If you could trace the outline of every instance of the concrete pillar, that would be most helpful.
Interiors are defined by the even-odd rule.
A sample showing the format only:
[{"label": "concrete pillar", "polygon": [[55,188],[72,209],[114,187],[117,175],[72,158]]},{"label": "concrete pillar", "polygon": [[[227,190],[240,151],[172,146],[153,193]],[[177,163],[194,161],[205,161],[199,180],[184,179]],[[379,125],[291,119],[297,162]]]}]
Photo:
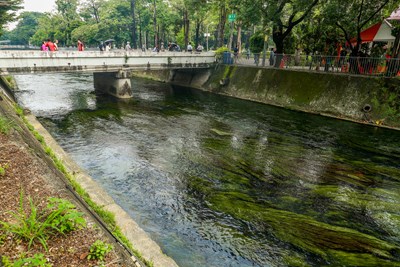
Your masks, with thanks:
[{"label": "concrete pillar", "polygon": [[94,73],[94,86],[95,90],[100,92],[109,94],[118,98],[131,98],[132,94],[131,81],[127,72],[125,71],[119,71],[117,72],[98,72]]}]

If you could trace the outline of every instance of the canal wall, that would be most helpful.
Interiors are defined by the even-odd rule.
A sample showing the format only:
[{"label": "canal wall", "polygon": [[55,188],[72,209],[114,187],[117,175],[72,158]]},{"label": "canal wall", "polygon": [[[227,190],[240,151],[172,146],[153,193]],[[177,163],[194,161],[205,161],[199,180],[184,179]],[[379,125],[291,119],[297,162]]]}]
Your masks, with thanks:
[{"label": "canal wall", "polygon": [[143,77],[170,83],[199,89],[215,93],[287,108],[294,110],[317,114],[364,123],[388,127],[400,128],[400,80],[377,77],[356,76],[321,72],[308,72],[270,68],[260,68],[244,66],[222,65],[217,65],[211,69],[147,71],[132,72],[134,77]]}]

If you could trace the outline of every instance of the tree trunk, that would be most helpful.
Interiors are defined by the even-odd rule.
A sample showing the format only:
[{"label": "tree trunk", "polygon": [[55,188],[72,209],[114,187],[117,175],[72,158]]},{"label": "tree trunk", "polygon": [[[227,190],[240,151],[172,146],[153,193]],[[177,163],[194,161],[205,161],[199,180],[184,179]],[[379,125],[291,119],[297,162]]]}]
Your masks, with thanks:
[{"label": "tree trunk", "polygon": [[233,36],[234,22],[230,22],[230,36],[228,45],[228,49],[231,50],[232,50]]},{"label": "tree trunk", "polygon": [[200,26],[201,24],[199,20],[196,20],[196,24],[195,37],[195,48],[197,48],[199,44],[200,34]]},{"label": "tree trunk", "polygon": [[241,22],[238,23],[237,32],[237,43],[236,41],[239,51],[240,54],[242,50],[241,34],[242,36],[241,32],[242,30],[241,26]]},{"label": "tree trunk", "polygon": [[275,63],[275,67],[279,68],[280,65],[283,58],[284,39],[283,32],[283,28],[281,27],[274,27],[273,32],[273,40],[275,44],[276,48],[276,54]]},{"label": "tree trunk", "polygon": [[185,50],[186,52],[187,48],[189,41],[189,22],[188,15],[188,11],[185,7],[184,12],[184,38],[185,46]]},{"label": "tree trunk", "polygon": [[222,47],[224,44],[224,31],[227,14],[227,10],[225,6],[225,3],[221,3],[220,10],[220,20],[218,26],[217,45],[218,47]]},{"label": "tree trunk", "polygon": [[131,11],[132,25],[131,23],[132,30],[131,28],[132,34],[132,44],[134,49],[137,49],[137,40],[136,27],[135,10],[136,0],[131,0],[130,3],[131,7]]},{"label": "tree trunk", "polygon": [[141,50],[143,48],[142,35],[142,27],[141,16],[140,12],[138,12],[138,16],[139,28],[139,46]]},{"label": "tree trunk", "polygon": [[154,38],[154,47],[156,47],[158,43],[157,25],[157,21],[156,17],[157,15],[156,4],[156,0],[153,0],[154,7],[153,18],[153,22]]}]

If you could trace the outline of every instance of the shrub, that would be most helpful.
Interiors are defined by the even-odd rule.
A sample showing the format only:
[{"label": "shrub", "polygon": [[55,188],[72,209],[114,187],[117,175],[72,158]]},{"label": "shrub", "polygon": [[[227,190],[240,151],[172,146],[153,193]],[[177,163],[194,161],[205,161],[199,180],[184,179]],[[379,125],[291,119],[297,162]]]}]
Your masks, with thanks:
[{"label": "shrub", "polygon": [[226,47],[221,47],[219,48],[215,51],[216,60],[217,59],[218,61],[221,60],[224,52],[225,52],[230,50]]},{"label": "shrub", "polygon": [[105,243],[100,240],[96,240],[91,246],[89,252],[90,250],[88,257],[87,255],[88,260],[98,260],[103,261],[105,257],[113,248],[113,246],[109,244]]},{"label": "shrub", "polygon": [[12,216],[15,218],[16,222],[11,223],[0,221],[0,225],[4,227],[7,232],[12,233],[24,240],[28,241],[28,249],[37,240],[47,251],[47,241],[50,237],[59,233],[64,234],[87,225],[82,213],[78,212],[73,204],[66,200],[55,198],[49,198],[49,204],[43,210],[39,210],[34,204],[31,198],[29,198],[29,208],[30,206],[29,214],[25,213],[23,199],[24,199],[22,191],[20,197],[20,206],[18,212],[11,212]]}]

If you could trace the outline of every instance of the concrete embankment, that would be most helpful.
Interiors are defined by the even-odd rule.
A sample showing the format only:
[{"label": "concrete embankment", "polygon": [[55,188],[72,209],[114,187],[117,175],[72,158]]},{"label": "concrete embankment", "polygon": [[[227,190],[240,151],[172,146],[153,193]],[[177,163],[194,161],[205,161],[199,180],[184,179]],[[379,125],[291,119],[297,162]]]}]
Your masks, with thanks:
[{"label": "concrete embankment", "polygon": [[[25,116],[27,120],[44,139],[46,145],[50,148],[65,167],[68,173],[72,175],[74,179],[89,196],[92,201],[100,207],[107,211],[112,212],[115,216],[116,225],[120,228],[122,233],[129,241],[132,245],[142,256],[146,260],[153,263],[153,266],[168,267],[174,267],[178,266],[174,261],[174,260],[164,254],[158,244],[154,242],[122,208],[103,190],[101,186],[94,181],[88,174],[75,163],[72,159],[59,145],[35,117],[34,115],[30,114]],[[10,105],[14,105],[14,100],[12,96],[12,91],[9,87],[9,84],[4,80],[0,78],[0,92],[3,91],[5,96],[8,96],[2,100],[5,101],[9,101]],[[42,157],[47,157],[43,153]],[[52,165],[50,161],[48,165]]]},{"label": "concrete embankment", "polygon": [[248,100],[255,101],[291,109],[369,124],[400,129],[400,80],[395,78],[356,76],[318,72],[306,72],[268,68],[260,68],[241,66],[216,65],[213,69],[148,71],[133,72],[131,76],[143,77],[179,85],[196,88],[203,90]]}]

